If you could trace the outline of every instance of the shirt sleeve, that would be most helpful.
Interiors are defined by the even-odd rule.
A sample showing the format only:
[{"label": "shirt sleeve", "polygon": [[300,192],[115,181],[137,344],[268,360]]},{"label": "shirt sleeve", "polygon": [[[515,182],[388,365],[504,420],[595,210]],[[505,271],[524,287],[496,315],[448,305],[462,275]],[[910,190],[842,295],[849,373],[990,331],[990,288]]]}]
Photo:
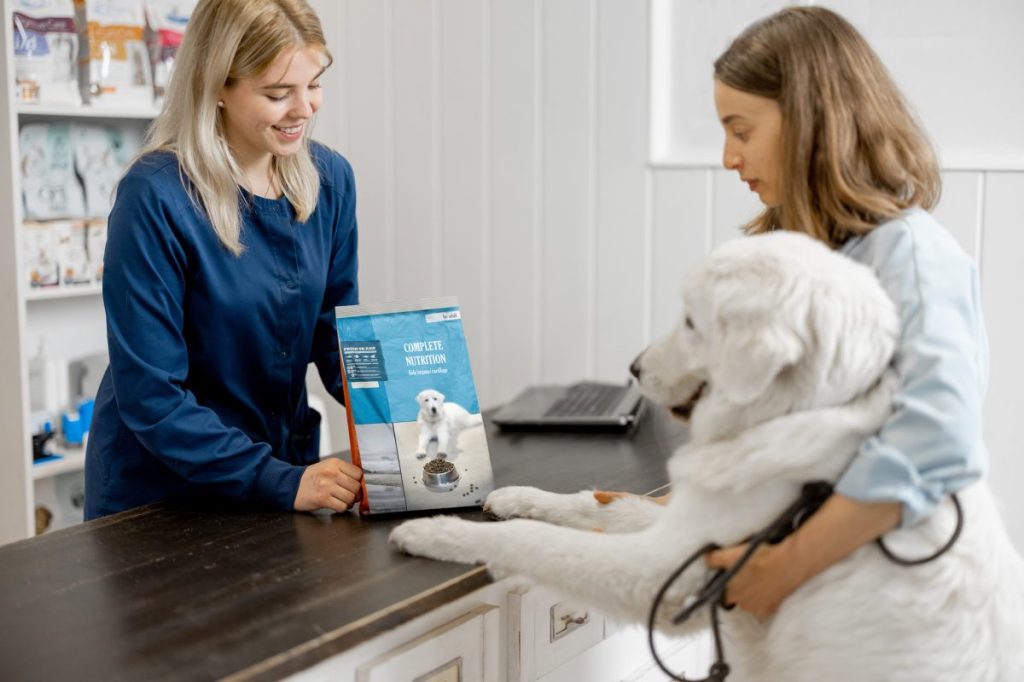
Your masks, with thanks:
[{"label": "shirt sleeve", "polygon": [[175,229],[176,213],[184,210],[161,194],[159,183],[174,181],[165,177],[128,175],[122,180],[108,224],[103,293],[107,321],[110,368],[114,394],[121,417],[145,448],[179,476],[208,490],[238,499],[257,499],[283,509],[292,509],[303,469],[274,458],[269,444],[255,442],[239,429],[227,426],[213,410],[200,404],[187,387],[189,368],[188,344],[184,335],[184,299],[189,266],[187,240]]},{"label": "shirt sleeve", "polygon": [[334,189],[338,193],[339,207],[333,228],[332,248],[327,283],[320,313],[314,330],[312,359],[316,365],[325,388],[339,403],[344,404],[341,377],[341,366],[335,318],[335,306],[358,303],[358,244],[355,183],[352,168],[344,158],[330,151]]},{"label": "shirt sleeve", "polygon": [[902,325],[902,334],[892,363],[901,379],[892,414],[878,434],[866,440],[835,488],[839,493],[861,501],[899,501],[902,505],[902,526],[911,525],[929,515],[944,496],[980,479],[987,463],[981,437],[981,411],[987,366],[987,346],[981,317],[978,278],[973,264],[939,225],[933,228],[943,234],[920,233],[905,224],[889,228],[883,244],[877,244],[875,264],[880,280],[897,307]]}]

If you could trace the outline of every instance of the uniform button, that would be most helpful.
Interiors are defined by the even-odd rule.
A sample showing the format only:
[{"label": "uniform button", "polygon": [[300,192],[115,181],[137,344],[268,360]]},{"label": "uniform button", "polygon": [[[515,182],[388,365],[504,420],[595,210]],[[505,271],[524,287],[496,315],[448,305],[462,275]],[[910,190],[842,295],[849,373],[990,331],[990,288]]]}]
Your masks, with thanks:
[{"label": "uniform button", "polygon": [[287,358],[289,354],[288,353],[287,351],[280,351],[279,356],[279,357],[283,358]]},{"label": "uniform button", "polygon": [[286,280],[285,283],[286,288],[290,289],[294,289],[298,286],[294,280]]}]

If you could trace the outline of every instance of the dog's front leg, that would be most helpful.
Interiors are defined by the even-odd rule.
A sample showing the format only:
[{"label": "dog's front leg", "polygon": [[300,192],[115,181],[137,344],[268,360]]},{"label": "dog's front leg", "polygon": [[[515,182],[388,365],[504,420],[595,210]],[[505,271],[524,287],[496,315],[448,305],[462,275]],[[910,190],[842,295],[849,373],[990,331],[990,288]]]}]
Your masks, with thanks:
[{"label": "dog's front leg", "polygon": [[614,533],[639,531],[654,523],[664,508],[651,499],[643,496],[624,496],[609,503],[599,503],[595,497],[593,491],[583,491],[572,494],[558,494],[532,487],[520,486],[511,486],[497,489],[488,496],[484,505],[484,510],[500,518],[531,518],[558,525],[587,530],[597,530]]},{"label": "dog's front leg", "polygon": [[437,429],[437,438],[438,442],[437,455],[440,458],[445,458],[449,451],[449,447],[451,436],[451,432],[446,420],[438,424]]},{"label": "dog's front leg", "polygon": [[426,457],[427,449],[432,436],[431,431],[426,425],[421,425],[418,442],[416,457],[421,459]]},{"label": "dog's front leg", "polygon": [[[665,529],[653,528],[641,533],[607,534],[589,532],[522,519],[495,523],[474,523],[448,515],[405,522],[394,529],[390,537],[392,543],[407,553],[463,563],[485,563],[496,576],[521,575],[599,608],[608,615],[637,622],[643,622],[659,586],[691,550],[679,531],[663,538]],[[684,595],[694,591],[705,576],[702,564],[686,574],[669,593],[662,618],[680,609]]]}]

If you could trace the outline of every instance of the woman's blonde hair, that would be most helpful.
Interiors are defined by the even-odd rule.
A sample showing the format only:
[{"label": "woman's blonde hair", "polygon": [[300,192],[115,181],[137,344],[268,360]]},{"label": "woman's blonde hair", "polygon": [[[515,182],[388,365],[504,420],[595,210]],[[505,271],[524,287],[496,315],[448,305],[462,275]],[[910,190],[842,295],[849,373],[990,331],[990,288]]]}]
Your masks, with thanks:
[{"label": "woman's blonde hair", "polygon": [[745,227],[748,234],[783,229],[805,232],[835,247],[853,235],[863,234],[909,207],[933,208],[941,193],[941,181],[934,150],[884,66],[859,32],[841,16],[821,7],[791,7],[765,18],[746,29],[714,63],[714,77],[731,88],[778,101],[782,115],[781,201],[777,207],[768,207]]},{"label": "woman's blonde hair", "polygon": [[[177,156],[190,197],[205,212],[221,242],[236,256],[243,252],[238,187],[245,184],[245,179],[228,148],[222,129],[223,123],[217,103],[220,91],[240,79],[259,76],[283,51],[294,47],[319,49],[324,53],[326,64],[331,62],[319,20],[305,0],[201,0],[191,17],[176,59],[163,108],[151,127],[140,155],[157,150],[171,151]],[[291,203],[300,222],[306,221],[315,208],[320,188],[319,174],[309,152],[310,126],[306,126],[303,145],[297,154],[273,158],[273,168],[284,194]]]}]

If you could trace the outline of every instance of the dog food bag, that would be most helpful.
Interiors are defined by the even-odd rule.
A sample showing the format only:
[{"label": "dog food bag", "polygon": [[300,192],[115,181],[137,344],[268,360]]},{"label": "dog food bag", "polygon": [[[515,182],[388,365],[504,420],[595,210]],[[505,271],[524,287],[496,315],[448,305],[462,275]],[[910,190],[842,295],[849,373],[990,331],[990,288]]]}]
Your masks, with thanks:
[{"label": "dog food bag", "polygon": [[183,39],[185,29],[191,14],[196,4],[196,0],[145,0],[145,10],[147,25],[147,36],[153,76],[154,93],[157,104],[162,102],[173,67],[176,53]]},{"label": "dog food bag", "polygon": [[344,306],[335,309],[353,462],[364,471],[361,513],[370,514],[480,506],[494,486],[489,451],[472,374],[460,308],[454,297],[406,302]]},{"label": "dog food bag", "polygon": [[73,6],[71,0],[14,0],[12,13],[15,77],[14,101],[22,103],[35,103],[80,105],[81,101],[77,76],[78,44]]},{"label": "dog food bag", "polygon": [[84,195],[74,173],[71,140],[71,126],[67,123],[36,123],[23,126],[19,133],[20,167],[25,214],[25,219],[46,220],[65,218],[82,218],[85,213]]},{"label": "dog food bag", "polygon": [[86,217],[106,218],[111,208],[113,192],[125,168],[140,146],[141,140],[138,131],[132,128],[72,123],[71,134],[75,168],[84,186]]},{"label": "dog food bag", "polygon": [[153,103],[152,81],[149,58],[144,39],[145,24],[141,0],[75,0],[76,18],[82,46],[82,57],[79,62],[79,74],[84,96],[94,107],[148,107]]},{"label": "dog food bag", "polygon": [[57,256],[56,233],[53,223],[25,222],[23,226],[23,239],[22,244],[24,260],[24,266],[30,288],[53,287],[59,285],[59,274]]},{"label": "dog food bag", "polygon": [[86,235],[86,253],[88,264],[88,270],[93,281],[98,283],[102,281],[103,271],[103,259],[107,237],[107,223],[100,221],[91,221],[88,225]]},{"label": "dog food bag", "polygon": [[68,222],[59,222],[54,224],[57,247],[57,260],[60,272],[60,285],[78,285],[89,284],[92,280],[89,270],[86,252],[86,243],[87,227],[85,221],[72,221]]}]

